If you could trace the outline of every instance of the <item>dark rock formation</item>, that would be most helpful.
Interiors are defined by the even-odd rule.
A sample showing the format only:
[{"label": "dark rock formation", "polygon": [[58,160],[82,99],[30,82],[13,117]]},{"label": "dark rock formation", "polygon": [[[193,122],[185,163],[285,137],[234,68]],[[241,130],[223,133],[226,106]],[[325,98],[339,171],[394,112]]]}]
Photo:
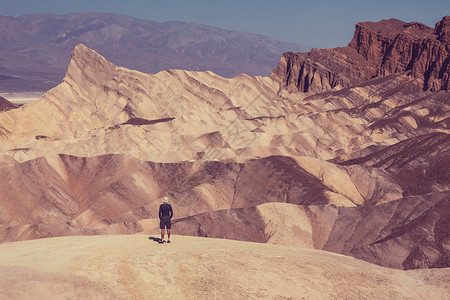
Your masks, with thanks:
[{"label": "dark rock formation", "polygon": [[403,269],[410,269],[440,267],[450,267],[450,253],[446,245],[450,236],[449,227],[450,223],[450,192],[439,194],[431,194],[407,198],[372,207],[340,208],[332,230],[327,242],[322,249],[351,256],[388,267]]},{"label": "dark rock formation", "polygon": [[0,96],[0,112],[2,112],[17,108],[18,108],[18,106],[12,103],[6,99]]},{"label": "dark rock formation", "polygon": [[[354,176],[359,174],[356,169],[352,170],[351,166],[364,166],[372,171],[381,170],[402,187],[404,198],[377,205],[368,200],[366,205],[357,207],[340,207],[317,205],[299,207],[308,214],[312,230],[311,238],[315,248],[353,256],[383,266],[401,269],[450,267],[450,253],[446,245],[450,236],[450,194],[449,190],[450,180],[448,172],[450,144],[449,134],[436,133],[413,138],[375,152],[367,156],[347,161],[340,164],[349,166],[348,172]],[[177,220],[177,228],[182,234],[264,242],[268,241],[263,229],[274,225],[265,221],[260,211],[247,210],[230,210],[213,213],[207,213]],[[300,216],[277,214],[278,219],[286,219],[283,223]],[[274,231],[287,232],[288,228],[281,226]],[[234,230],[228,232],[224,230],[229,222]]]},{"label": "dark rock formation", "polygon": [[[409,269],[443,267],[450,267],[450,253],[446,245],[450,235],[448,228],[450,220],[450,193],[432,194],[405,198],[376,206],[354,207],[339,207],[336,212],[334,207],[310,206],[298,206],[308,214],[313,229],[311,238],[316,241],[315,248],[351,256],[383,266],[400,269]],[[244,209],[234,209],[202,214],[175,220],[174,225],[179,233],[189,235],[261,242],[268,241],[264,229],[271,224],[266,223],[257,209],[251,208]],[[287,231],[286,227],[278,227],[277,231]],[[289,217],[280,214],[279,218]]]},{"label": "dark rock formation", "polygon": [[174,228],[177,228],[178,234],[185,235],[205,237],[220,238],[265,243],[266,242],[265,238],[264,229],[265,225],[255,206],[249,208],[229,209],[206,213],[174,220]]},{"label": "dark rock formation", "polygon": [[355,50],[348,47],[328,49],[314,49],[307,53],[296,53],[290,52],[284,53],[279,62],[277,67],[272,71],[271,76],[273,79],[281,83],[281,87],[293,92],[295,91],[317,93],[324,92],[337,87],[348,87],[364,81],[370,78],[374,72],[374,68],[367,64],[364,58]]},{"label": "dark rock formation", "polygon": [[[10,228],[28,224],[38,225],[45,224],[69,224],[73,227],[81,229],[96,228],[123,222],[133,222],[143,219],[157,217],[158,199],[166,194],[170,194],[178,218],[200,213],[235,207],[244,208],[275,201],[282,202],[317,204],[327,204],[327,199],[322,195],[327,188],[318,180],[298,166],[293,159],[285,157],[271,157],[250,161],[245,164],[214,162],[179,163],[167,164],[140,161],[132,157],[121,155],[106,155],[89,158],[82,158],[66,155],[60,155],[53,158],[40,158],[23,163],[4,166],[0,176],[0,198],[4,199],[0,216],[0,225]],[[11,229],[6,229],[0,240],[14,240],[18,238],[11,235],[3,236]]]},{"label": "dark rock formation", "polygon": [[449,41],[450,17],[446,16],[436,24],[435,30],[418,22],[406,23],[396,19],[384,20],[377,22],[363,22],[357,24],[353,38],[347,47],[328,49],[314,49],[308,53],[284,53],[278,65],[272,72],[271,77],[281,82],[283,86],[292,91],[311,92],[315,93],[325,91],[337,87],[348,87],[377,76],[408,71],[415,78],[423,80],[423,89],[435,91],[442,90],[449,90],[450,63],[450,46]]},{"label": "dark rock formation", "polygon": [[447,169],[450,164],[450,135],[443,133],[431,133],[406,140],[394,145],[378,151],[374,151],[372,154],[355,159],[349,160],[341,163],[341,165],[363,165],[382,169],[389,173],[389,176],[402,188],[404,196],[429,194],[447,190],[450,185],[450,174]]},{"label": "dark rock formation", "polygon": [[[323,194],[327,189],[319,179],[313,176],[297,165],[293,159],[288,157],[274,156],[261,159],[248,161],[241,169],[236,184],[232,208],[255,206],[261,204],[271,202],[282,202],[298,204],[326,204],[327,200]],[[254,191],[258,191],[256,195]]]},{"label": "dark rock formation", "polygon": [[128,121],[121,124],[119,125],[133,125],[137,126],[142,125],[151,125],[163,122],[168,122],[173,120],[175,118],[166,118],[153,120],[149,120],[141,118],[130,118]]},{"label": "dark rock formation", "polygon": [[438,37],[437,39],[443,43],[448,45],[449,42],[450,44],[450,16],[445,16],[442,20],[437,23],[435,28],[434,35],[435,33]]}]

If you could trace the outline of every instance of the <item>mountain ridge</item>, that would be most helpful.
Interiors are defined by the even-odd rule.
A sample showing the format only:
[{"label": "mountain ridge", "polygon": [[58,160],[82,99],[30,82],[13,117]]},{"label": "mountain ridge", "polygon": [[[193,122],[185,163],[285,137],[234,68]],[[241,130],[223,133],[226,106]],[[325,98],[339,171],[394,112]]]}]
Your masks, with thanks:
[{"label": "mountain ridge", "polygon": [[44,91],[56,86],[64,75],[70,53],[77,44],[82,43],[100,52],[115,64],[148,73],[155,73],[167,69],[183,69],[197,71],[211,70],[225,77],[233,77],[243,73],[251,75],[268,75],[282,52],[292,48],[300,50],[309,48],[300,45],[278,41],[262,35],[231,31],[194,23],[172,22],[158,22],[107,13],[73,13],[68,15],[39,14],[10,17],[0,16],[0,40],[2,44],[0,55],[8,60],[0,61],[0,73],[15,78],[14,80],[0,80],[0,88],[1,92],[18,91]]},{"label": "mountain ridge", "polygon": [[304,92],[310,91],[314,93],[347,87],[358,84],[377,76],[403,72],[410,72],[412,77],[423,80],[423,89],[432,91],[449,90],[450,62],[450,45],[447,37],[450,26],[450,16],[446,16],[437,23],[434,30],[426,25],[416,22],[407,23],[396,19],[383,20],[378,22],[361,22],[356,25],[353,40],[345,47],[326,49],[314,49],[307,53],[298,53],[290,52],[284,53],[277,67],[272,70],[271,77],[281,83],[283,87],[293,90]]},{"label": "mountain ridge", "polygon": [[0,112],[2,112],[17,108],[18,108],[18,106],[12,103],[6,99],[0,96]]},{"label": "mountain ridge", "polygon": [[[19,108],[0,113],[0,198],[4,199],[0,216],[0,240],[4,242],[64,235],[89,235],[152,232],[157,228],[157,208],[163,195],[169,195],[177,215],[176,230],[185,234],[237,239],[245,238],[267,243],[291,243],[296,247],[314,247],[344,254],[392,268],[445,268],[449,266],[447,240],[449,181],[445,166],[449,156],[449,93],[444,90],[424,90],[424,78],[411,76],[407,71],[382,75],[338,89],[302,92],[286,86],[273,78],[241,74],[229,80],[214,73],[169,69],[152,75],[117,66],[95,51],[79,43],[73,50],[64,80],[40,98]],[[341,52],[330,49],[311,51],[332,58],[334,53],[358,53],[348,46]],[[337,63],[336,73],[344,60],[351,62],[350,57],[341,56],[327,63]],[[324,69],[324,65],[311,60],[311,66]],[[229,227],[220,224],[223,220],[229,220]],[[408,30],[422,30],[414,24]],[[391,250],[402,254],[393,257]]]}]

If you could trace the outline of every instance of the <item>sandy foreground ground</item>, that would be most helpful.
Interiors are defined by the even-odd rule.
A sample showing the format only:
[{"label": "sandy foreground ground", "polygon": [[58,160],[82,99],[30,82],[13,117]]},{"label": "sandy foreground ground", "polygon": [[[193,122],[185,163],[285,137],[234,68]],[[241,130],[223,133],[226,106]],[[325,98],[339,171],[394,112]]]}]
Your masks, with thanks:
[{"label": "sandy foreground ground", "polygon": [[53,238],[0,244],[0,299],[7,299],[450,299],[450,269],[437,269],[404,271],[385,268],[352,258],[322,251],[274,245],[215,239],[181,236],[173,236],[170,244],[159,244],[145,235],[85,236]]}]

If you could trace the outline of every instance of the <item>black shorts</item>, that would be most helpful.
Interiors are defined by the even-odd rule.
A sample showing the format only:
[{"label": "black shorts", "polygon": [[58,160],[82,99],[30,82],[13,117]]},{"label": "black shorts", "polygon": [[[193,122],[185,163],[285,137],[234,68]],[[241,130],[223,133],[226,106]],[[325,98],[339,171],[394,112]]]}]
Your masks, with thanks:
[{"label": "black shorts", "polygon": [[160,222],[160,229],[165,229],[166,226],[168,228],[166,229],[171,229],[171,220],[169,219],[161,219]]}]

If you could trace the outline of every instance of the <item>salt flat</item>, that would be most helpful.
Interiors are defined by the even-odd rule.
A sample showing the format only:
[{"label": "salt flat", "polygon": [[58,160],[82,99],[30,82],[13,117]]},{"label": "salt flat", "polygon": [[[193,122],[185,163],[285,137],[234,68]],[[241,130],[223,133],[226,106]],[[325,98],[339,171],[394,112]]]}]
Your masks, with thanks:
[{"label": "salt flat", "polygon": [[16,93],[0,93],[0,96],[4,98],[17,105],[21,105],[29,103],[40,98],[44,93],[45,92],[20,92]]}]

